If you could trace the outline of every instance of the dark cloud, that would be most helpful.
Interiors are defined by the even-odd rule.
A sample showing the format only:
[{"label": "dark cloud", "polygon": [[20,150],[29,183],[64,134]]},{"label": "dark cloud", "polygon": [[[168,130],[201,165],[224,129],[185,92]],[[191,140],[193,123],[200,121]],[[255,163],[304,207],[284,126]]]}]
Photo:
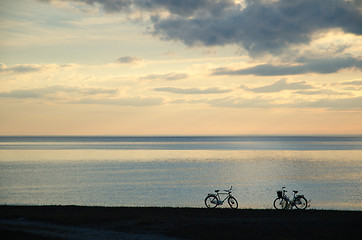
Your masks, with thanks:
[{"label": "dark cloud", "polygon": [[362,69],[362,60],[357,59],[352,57],[339,57],[335,58],[311,59],[299,59],[299,63],[294,65],[283,65],[263,64],[248,68],[236,70],[229,69],[225,68],[221,68],[217,69],[213,72],[213,75],[245,75],[268,76],[273,76],[294,75],[310,73],[328,74],[337,72],[342,69],[355,68]]},{"label": "dark cloud", "polygon": [[348,4],[343,0],[281,0],[277,1],[247,0],[245,8],[238,10],[234,7],[230,8],[224,10],[222,15],[217,17],[198,15],[191,18],[171,17],[164,19],[154,19],[154,34],[161,35],[164,39],[175,40],[179,40],[188,45],[202,44],[209,46],[214,45],[237,44],[243,46],[253,57],[268,52],[274,54],[279,54],[283,49],[295,44],[309,43],[314,33],[324,30],[337,28],[351,34],[362,35],[362,12],[357,9],[352,3]]},{"label": "dark cloud", "polygon": [[[291,45],[309,43],[314,33],[330,29],[341,29],[347,33],[362,35],[362,10],[358,7],[362,5],[360,0],[351,1],[339,0],[280,0],[276,1],[262,0],[244,0],[243,6],[232,0],[62,0],[60,1],[77,2],[100,6],[107,12],[113,13],[120,12],[127,14],[136,11],[146,12],[153,16],[150,28],[152,33],[166,40],[174,40],[181,41],[187,45],[195,45],[199,44],[209,46],[217,45],[236,44],[246,49],[252,57],[266,53],[279,54]],[[157,15],[161,11],[168,11],[168,15]],[[44,2],[50,2],[50,0],[40,0]]]},{"label": "dark cloud", "polygon": [[84,2],[91,5],[99,4],[100,5],[104,8],[104,10],[111,13],[116,12],[124,11],[125,10],[129,10],[130,6],[131,6],[133,1],[131,0],[75,0],[73,1],[80,2]]},{"label": "dark cloud", "polygon": [[[58,0],[61,1],[66,2],[85,3],[89,5],[94,5],[98,4],[107,12],[111,13],[124,11],[128,11],[132,4],[133,0]],[[50,3],[53,1],[51,0],[38,0],[38,1],[46,3]]]},{"label": "dark cloud", "polygon": [[184,79],[188,77],[188,75],[184,73],[168,73],[166,74],[154,74],[148,75],[142,78],[143,79],[147,79],[151,80],[158,79],[171,81]]},{"label": "dark cloud", "polygon": [[[234,5],[234,2],[231,0],[59,0],[66,2],[74,2],[85,3],[89,5],[98,5],[102,7],[105,11],[109,13],[124,12],[129,12],[139,10],[150,12],[157,10],[165,10],[171,13],[176,15],[188,17],[194,15],[197,11],[201,10],[209,12],[215,15],[218,15],[224,9]],[[37,0],[43,2],[51,2],[51,0]]]},{"label": "dark cloud", "polygon": [[257,93],[264,93],[279,92],[285,90],[294,90],[309,89],[313,89],[314,87],[305,83],[306,82],[296,82],[288,83],[286,79],[282,79],[270,85],[265,86],[256,88],[249,88],[242,86],[243,89]]},{"label": "dark cloud", "polygon": [[160,88],[156,88],[152,90],[156,91],[167,92],[179,94],[214,94],[227,93],[232,91],[233,90],[226,89],[222,89],[214,87],[215,88],[198,89],[200,88],[183,88],[167,87],[164,87]]},{"label": "dark cloud", "polygon": [[187,17],[195,15],[196,12],[201,10],[204,12],[206,11],[214,16],[218,16],[221,12],[230,7],[234,6],[234,2],[231,0],[181,0],[183,1],[177,0],[136,0],[132,2],[136,6],[146,10],[160,9],[164,9],[168,11],[173,14],[180,16]]}]

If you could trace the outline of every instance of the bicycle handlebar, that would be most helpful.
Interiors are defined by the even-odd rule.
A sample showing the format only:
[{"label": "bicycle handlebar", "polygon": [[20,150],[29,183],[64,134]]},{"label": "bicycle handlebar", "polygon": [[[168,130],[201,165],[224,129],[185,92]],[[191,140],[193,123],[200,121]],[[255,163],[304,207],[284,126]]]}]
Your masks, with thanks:
[{"label": "bicycle handlebar", "polygon": [[230,192],[232,191],[232,185],[229,190],[225,190],[223,191]]},{"label": "bicycle handlebar", "polygon": [[[231,188],[227,190],[222,190],[229,193],[233,192],[232,191],[232,185]],[[221,190],[215,190],[215,192],[219,192]]]}]

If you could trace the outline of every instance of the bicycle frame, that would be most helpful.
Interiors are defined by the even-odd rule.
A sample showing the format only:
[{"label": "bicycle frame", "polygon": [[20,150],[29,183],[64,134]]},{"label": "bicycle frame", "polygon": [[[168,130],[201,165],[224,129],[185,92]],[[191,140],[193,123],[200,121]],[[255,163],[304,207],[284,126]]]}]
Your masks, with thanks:
[{"label": "bicycle frame", "polygon": [[207,197],[206,197],[204,201],[207,208],[214,208],[220,205],[223,205],[226,200],[232,209],[237,209],[238,207],[238,203],[236,199],[232,195],[232,186],[229,190],[225,190],[222,192],[219,191],[221,190],[215,190],[215,193],[209,193]]},{"label": "bicycle frame", "polygon": [[[295,206],[299,209],[299,207],[295,205],[301,204],[300,200],[303,199],[305,200],[306,206],[307,208],[308,206],[308,202],[305,198],[304,195],[295,195],[299,192],[294,190],[293,191],[293,196],[292,200],[289,196],[286,195],[287,190],[286,192],[285,187],[282,187],[282,191],[276,192],[278,193],[278,198],[276,200],[279,198],[281,198],[285,199],[287,204],[286,207],[287,208],[293,208]],[[280,192],[283,194],[279,194]],[[303,209],[305,209],[304,207]]]},{"label": "bicycle frame", "polygon": [[[219,200],[218,201],[217,205],[223,205],[224,202],[231,196],[231,192],[225,192],[225,193],[223,192],[219,193],[221,192],[216,192],[216,194],[209,194],[212,195],[217,196],[215,197]],[[227,195],[222,201],[221,199],[221,195]],[[228,190],[223,190],[226,191]],[[229,189],[228,191],[230,191]]]},{"label": "bicycle frame", "polygon": [[[297,198],[296,193],[298,192],[294,191],[293,192],[293,198],[292,200],[284,193],[288,191],[284,190],[283,191],[283,197],[287,200],[288,204],[289,205],[294,206],[295,204],[295,202]],[[297,196],[301,196],[303,195],[299,195]]]}]

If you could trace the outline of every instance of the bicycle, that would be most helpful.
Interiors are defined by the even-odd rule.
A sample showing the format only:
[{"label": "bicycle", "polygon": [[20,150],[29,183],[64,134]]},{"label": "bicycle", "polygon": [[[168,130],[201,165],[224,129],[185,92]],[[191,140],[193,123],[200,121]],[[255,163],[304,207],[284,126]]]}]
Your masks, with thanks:
[{"label": "bicycle", "polygon": [[298,209],[303,210],[307,208],[308,204],[308,202],[304,195],[295,195],[299,192],[295,190],[293,190],[293,198],[291,201],[290,199],[285,193],[287,192],[283,186],[281,191],[277,191],[277,197],[274,201],[273,205],[275,209],[284,209],[291,208],[291,210],[294,206]]},{"label": "bicycle", "polygon": [[[232,209],[237,209],[238,207],[238,203],[236,199],[231,195],[232,191],[232,185],[231,188],[228,190],[224,190],[224,192],[220,192],[220,190],[215,190],[215,194],[208,194],[204,201],[207,208],[215,208],[220,205],[224,205],[223,204],[227,199],[227,201],[229,205]],[[220,195],[226,195],[226,197],[222,200]]]}]

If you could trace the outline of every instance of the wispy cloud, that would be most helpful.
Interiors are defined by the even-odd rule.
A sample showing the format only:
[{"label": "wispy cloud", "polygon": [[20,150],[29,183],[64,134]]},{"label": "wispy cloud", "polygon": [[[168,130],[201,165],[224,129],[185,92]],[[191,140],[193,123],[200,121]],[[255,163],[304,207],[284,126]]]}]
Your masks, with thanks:
[{"label": "wispy cloud", "polygon": [[341,90],[347,91],[358,92],[362,90],[362,81],[360,80],[354,80],[350,81],[346,81],[330,83],[332,84],[330,85]]},{"label": "wispy cloud", "polygon": [[52,98],[56,97],[56,94],[71,94],[75,93],[80,96],[95,95],[104,95],[102,94],[110,95],[114,95],[118,93],[118,89],[98,88],[85,88],[77,87],[61,86],[50,86],[41,88],[25,89],[19,89],[7,92],[0,92],[0,97],[7,98]]},{"label": "wispy cloud", "polygon": [[120,57],[117,61],[118,63],[125,64],[131,64],[143,62],[143,59],[138,57],[128,56],[123,56],[125,57]]},{"label": "wispy cloud", "polygon": [[270,100],[258,97],[254,98],[244,98],[240,97],[240,98],[231,97],[227,97],[225,98],[221,98],[209,100],[207,100],[207,103],[214,107],[231,108],[261,108],[259,109],[266,108],[271,108],[279,106]]},{"label": "wispy cloud", "polygon": [[254,88],[249,88],[245,86],[241,86],[240,88],[257,93],[264,93],[279,92],[285,90],[293,90],[310,89],[314,89],[314,87],[305,83],[306,82],[289,82],[285,79],[282,79],[272,84],[260,87]]},{"label": "wispy cloud", "polygon": [[352,96],[352,94],[350,92],[330,90],[328,89],[318,89],[316,90],[303,90],[295,91],[294,93],[300,94],[303,95],[325,95],[329,96],[334,95],[348,95]]},{"label": "wispy cloud", "polygon": [[339,58],[319,59],[300,59],[298,63],[291,65],[287,64],[283,65],[263,64],[247,68],[239,69],[235,70],[226,68],[219,68],[214,70],[213,75],[245,75],[268,76],[274,76],[297,75],[309,73],[328,74],[337,72],[341,70],[346,69],[353,68],[362,69],[362,60],[356,58],[350,57],[337,57]]},{"label": "wispy cloud", "polygon": [[0,63],[0,72],[5,72],[20,73],[18,74],[24,73],[37,72],[43,70],[44,68],[43,66],[35,64],[19,64],[9,67],[2,63]]},{"label": "wispy cloud", "polygon": [[346,81],[338,84],[343,85],[351,85],[358,86],[362,86],[362,80],[356,80],[352,81]]},{"label": "wispy cloud", "polygon": [[149,106],[160,105],[164,102],[162,98],[156,97],[147,97],[135,96],[119,97],[119,89],[109,88],[95,88],[63,86],[48,86],[50,87],[27,89],[19,89],[8,92],[0,92],[0,98],[30,99],[34,99],[46,101],[52,101],[56,103],[58,102],[72,104],[87,104],[108,105],[131,106]]},{"label": "wispy cloud", "polygon": [[208,88],[204,89],[196,88],[184,88],[166,87],[162,87],[160,88],[155,88],[153,89],[154,91],[165,92],[180,94],[214,94],[227,93],[233,91],[229,89],[224,89],[213,87],[215,88]]},{"label": "wispy cloud", "polygon": [[257,108],[261,109],[280,108],[294,108],[317,109],[325,109],[335,111],[351,111],[355,110],[358,111],[362,110],[362,97],[336,98],[324,98],[316,100],[310,100],[306,99],[295,101],[291,100],[287,103],[283,102],[280,102],[266,98],[259,97],[255,98],[244,98],[226,97],[228,98],[223,98],[207,100],[206,102],[212,106],[216,107],[235,108]]},{"label": "wispy cloud", "polygon": [[336,110],[340,111],[347,110],[362,110],[362,97],[356,97],[352,98],[343,98],[329,99],[331,98],[322,99],[310,102],[304,102],[292,104],[291,107],[295,107],[316,108],[324,108],[332,110]]},{"label": "wispy cloud", "polygon": [[144,77],[141,78],[143,79],[147,79],[152,80],[156,79],[163,80],[173,81],[174,80],[179,80],[184,79],[188,77],[188,74],[184,73],[168,73],[166,74],[154,74],[148,75]]},{"label": "wispy cloud", "polygon": [[0,63],[0,73],[4,73],[23,74],[34,73],[57,69],[73,69],[78,67],[81,65],[75,64],[70,63],[68,64],[17,64],[10,66],[5,65],[4,63]]},{"label": "wispy cloud", "polygon": [[129,97],[127,98],[86,98],[79,100],[75,101],[71,101],[71,103],[76,104],[89,104],[104,105],[108,105],[129,106],[149,106],[162,105],[164,101],[163,100],[162,98],[142,97]]}]

